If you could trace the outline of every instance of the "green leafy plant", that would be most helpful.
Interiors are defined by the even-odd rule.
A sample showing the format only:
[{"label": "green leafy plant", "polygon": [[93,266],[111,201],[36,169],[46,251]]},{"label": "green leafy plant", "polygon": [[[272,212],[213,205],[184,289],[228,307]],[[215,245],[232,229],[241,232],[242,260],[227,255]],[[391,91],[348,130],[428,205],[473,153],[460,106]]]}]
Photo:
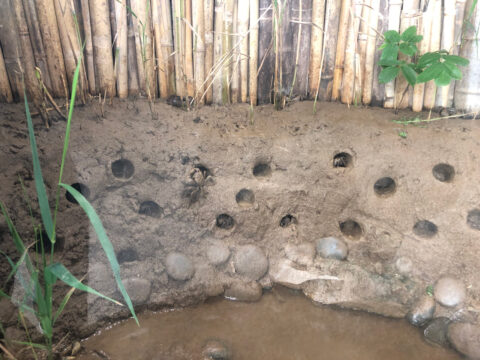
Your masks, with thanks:
[{"label": "green leafy plant", "polygon": [[[29,342],[19,343],[30,347],[34,352],[34,348],[46,350],[49,359],[53,359],[53,351],[52,342],[55,323],[63,311],[75,289],[93,294],[120,305],[121,303],[98,292],[80,281],[63,265],[54,261],[54,249],[56,241],[56,227],[61,188],[66,189],[75,199],[85,212],[89,219],[105,252],[115,278],[118,287],[134,319],[138,322],[131,300],[120,278],[120,268],[112,245],[97,214],[91,205],[80,192],[62,182],[63,173],[68,147],[79,73],[81,62],[80,60],[74,74],[70,103],[56,195],[53,216],[49,205],[38,154],[31,115],[29,109],[26,92],[24,95],[26,116],[33,163],[35,187],[43,226],[34,222],[33,215],[35,238],[33,242],[27,245],[20,236],[8,213],[4,204],[0,201],[0,209],[4,217],[15,247],[19,255],[19,259],[15,263],[6,253],[1,253],[11,266],[11,271],[6,279],[5,284],[15,276],[22,288],[24,294],[22,299],[13,299],[5,292],[0,289],[0,297],[6,297],[17,303],[21,320],[26,313],[34,317],[38,323],[45,340],[45,344],[33,344],[28,337]],[[58,307],[54,310],[53,289],[58,279],[71,287]],[[30,248],[36,248],[35,254],[41,254],[34,257],[30,256]],[[50,242],[50,254],[44,244]],[[44,239],[42,228],[48,239]],[[28,331],[24,325],[28,336]]]},{"label": "green leafy plant", "polygon": [[[417,27],[411,26],[402,33],[392,30],[388,31],[384,33],[384,42],[379,49],[382,50],[379,63],[382,69],[379,75],[379,83],[387,83],[395,79],[401,73],[410,85],[427,82],[434,79],[436,86],[444,86],[449,84],[453,80],[460,80],[462,77],[462,73],[458,66],[467,66],[470,62],[466,59],[456,55],[450,55],[448,51],[442,50],[432,52],[428,52],[418,57],[418,48],[416,44],[423,39],[423,35],[417,35]],[[407,60],[399,59],[399,54],[404,54]]]}]

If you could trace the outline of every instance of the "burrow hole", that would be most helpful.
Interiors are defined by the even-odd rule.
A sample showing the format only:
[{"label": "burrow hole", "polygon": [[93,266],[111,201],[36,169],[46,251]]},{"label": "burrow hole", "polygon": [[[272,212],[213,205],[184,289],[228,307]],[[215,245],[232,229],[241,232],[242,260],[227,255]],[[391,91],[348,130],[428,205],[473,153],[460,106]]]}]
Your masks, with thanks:
[{"label": "burrow hole", "polygon": [[244,188],[239,191],[236,195],[236,201],[239,206],[244,207],[250,207],[254,204],[255,200],[255,196],[253,192],[253,191]]},{"label": "burrow hole", "polygon": [[[73,183],[71,186],[76,190],[79,192],[88,200],[90,196],[90,190],[87,185],[80,183]],[[65,195],[67,200],[71,203],[76,204],[78,203],[76,199],[67,190]]]},{"label": "burrow hole", "polygon": [[212,174],[209,168],[208,168],[202,164],[196,164],[190,174],[191,179],[195,181],[197,183],[202,183],[207,177],[212,175]]},{"label": "burrow hole", "polygon": [[333,167],[338,168],[346,168],[351,166],[353,162],[353,158],[352,157],[349,153],[345,152],[341,152],[334,155],[333,162]]},{"label": "burrow hole", "polygon": [[382,177],[375,182],[374,187],[374,191],[377,195],[382,196],[386,196],[394,193],[396,189],[396,183],[394,179],[390,177]]},{"label": "burrow hole", "polygon": [[132,262],[138,260],[138,255],[135,249],[131,248],[121,249],[117,254],[117,258],[119,263],[122,264],[120,263]]},{"label": "burrow hole", "polygon": [[157,218],[161,216],[163,214],[163,210],[156,202],[149,200],[141,203],[138,212],[139,214]]},{"label": "burrow hole", "polygon": [[426,220],[421,220],[416,222],[416,223],[413,227],[413,232],[418,236],[425,238],[430,238],[434,236],[438,233],[438,228],[433,222]]},{"label": "burrow hole", "polygon": [[133,164],[130,160],[126,159],[121,159],[114,161],[111,165],[111,169],[113,174],[116,178],[123,179],[128,179],[133,176],[135,170]]},{"label": "burrow hole", "polygon": [[440,163],[440,164],[435,165],[432,170],[433,175],[438,181],[445,182],[449,182],[453,181],[453,180],[455,173],[454,167],[448,164],[444,163]]},{"label": "burrow hole", "polygon": [[[35,246],[35,250],[39,253],[43,252],[42,251],[42,243],[45,254],[47,254],[51,253],[52,245],[50,239],[45,230],[42,230],[41,235],[41,237],[39,233],[37,236],[37,240]],[[54,252],[58,251],[63,250],[64,245],[64,241],[63,237],[59,237],[57,233],[56,236],[56,241],[54,245]]]},{"label": "burrow hole", "polygon": [[469,212],[467,216],[467,224],[473,229],[480,230],[480,209],[474,209],[470,211]]},{"label": "burrow hole", "polygon": [[359,223],[354,220],[350,219],[347,220],[339,223],[340,230],[344,236],[348,237],[352,239],[360,239],[363,234],[363,232],[362,228]]},{"label": "burrow hole", "polygon": [[228,214],[225,213],[219,214],[216,219],[216,225],[217,227],[225,230],[229,230],[233,228],[235,223],[233,217]]},{"label": "burrow hole", "polygon": [[290,214],[288,214],[284,216],[281,218],[279,225],[281,225],[279,226],[285,228],[293,224],[297,224],[298,223],[296,217]]},{"label": "burrow hole", "polygon": [[270,176],[272,172],[272,170],[270,166],[267,162],[258,162],[253,168],[253,175],[258,178],[264,178]]}]

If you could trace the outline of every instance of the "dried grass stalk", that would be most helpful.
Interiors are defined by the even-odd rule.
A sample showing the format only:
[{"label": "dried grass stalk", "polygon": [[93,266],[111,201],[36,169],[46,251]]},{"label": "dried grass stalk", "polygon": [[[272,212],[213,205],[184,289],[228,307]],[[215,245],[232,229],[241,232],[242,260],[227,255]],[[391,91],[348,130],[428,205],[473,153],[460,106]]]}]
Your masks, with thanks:
[{"label": "dried grass stalk", "polygon": [[331,99],[334,101],[338,100],[340,96],[340,90],[342,86],[342,82],[344,69],[345,51],[346,41],[348,33],[348,27],[349,23],[350,15],[352,8],[351,0],[342,0],[338,31],[337,43],[336,48],[335,64],[333,76],[332,93]]},{"label": "dried grass stalk", "polygon": [[201,98],[204,92],[205,70],[205,47],[204,42],[205,34],[204,19],[205,21],[204,10],[204,0],[192,0],[193,18],[193,26],[195,30],[195,52],[194,61],[195,59],[194,67],[195,75],[194,73],[195,83],[195,97],[198,103],[202,102]]},{"label": "dried grass stalk", "polygon": [[248,74],[248,65],[249,43],[249,37],[248,32],[249,28],[250,2],[248,1],[238,1],[238,32],[241,42],[239,50],[240,54],[239,68],[240,72],[240,98],[241,102],[247,102],[248,90],[248,83],[249,79]]},{"label": "dried grass stalk", "polygon": [[115,68],[116,72],[117,94],[119,98],[126,98],[128,95],[128,37],[127,14],[126,0],[119,0],[119,2],[115,3],[116,30],[115,43]]},{"label": "dried grass stalk", "polygon": [[[204,0],[205,34],[205,74],[210,74],[213,68],[214,48],[213,17],[214,19],[214,0]],[[211,103],[213,98],[213,89],[210,81],[206,85],[207,88],[205,96],[205,103]]]},{"label": "dried grass stalk", "polygon": [[365,51],[364,70],[364,75],[362,93],[362,102],[366,105],[370,105],[372,98],[372,90],[375,59],[375,52],[378,50],[376,45],[377,41],[378,23],[380,7],[380,0],[371,0],[371,9],[369,12],[368,25],[366,30],[367,34],[367,42]]},{"label": "dried grass stalk", "polygon": [[250,0],[249,8],[250,22],[249,45],[249,90],[250,104],[253,106],[257,104],[257,80],[258,58],[258,48],[259,26],[259,0]]},{"label": "dried grass stalk", "polygon": [[309,91],[310,95],[315,94],[319,85],[320,78],[319,74],[321,65],[323,60],[322,56],[323,44],[323,36],[325,12],[325,0],[313,0],[312,5],[312,22],[313,24],[311,32],[311,48],[310,53],[309,76]]},{"label": "dried grass stalk", "polygon": [[92,94],[96,94],[97,90],[95,72],[94,58],[93,51],[93,45],[90,13],[88,1],[80,1],[81,7],[83,25],[84,35],[84,61],[86,65],[86,71],[90,93]]},{"label": "dried grass stalk", "polygon": [[9,103],[13,102],[13,98],[12,93],[10,86],[3,56],[2,49],[0,46],[0,102],[5,102]]},{"label": "dried grass stalk", "polygon": [[[442,14],[442,0],[430,0],[428,7],[432,6],[432,13],[431,32],[429,50],[431,52],[435,51],[440,50],[441,40],[441,21],[440,21]],[[424,106],[427,109],[431,109],[435,106],[436,90],[436,86],[433,80],[425,83]]]},{"label": "dried grass stalk", "polygon": [[[400,27],[400,17],[402,4],[402,0],[391,0],[389,4],[390,4],[388,20],[388,30],[392,30],[399,31]],[[384,108],[393,108],[395,105],[395,80],[385,84],[385,95]]]}]

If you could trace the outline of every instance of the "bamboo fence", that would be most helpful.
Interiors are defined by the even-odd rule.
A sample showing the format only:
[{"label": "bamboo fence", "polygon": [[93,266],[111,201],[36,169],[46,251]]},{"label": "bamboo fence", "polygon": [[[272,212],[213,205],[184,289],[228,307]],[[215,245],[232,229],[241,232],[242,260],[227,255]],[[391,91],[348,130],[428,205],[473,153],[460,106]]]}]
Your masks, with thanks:
[{"label": "bamboo fence", "polygon": [[390,29],[401,31],[414,24],[425,39],[418,44],[420,53],[442,49],[458,55],[467,11],[466,0],[160,0],[5,0],[0,3],[0,102],[10,102],[22,99],[25,88],[38,107],[44,106],[46,93],[58,98],[68,97],[77,61],[82,61],[78,86],[78,98],[84,101],[90,96],[113,97],[144,96],[151,100],[175,95],[190,99],[191,104],[225,104],[239,102],[253,105],[277,102],[282,106],[297,97],[396,108],[412,107],[414,111],[454,106],[455,83],[437,90],[433,81],[410,88],[402,77],[386,85],[378,83],[380,47],[383,33]]}]

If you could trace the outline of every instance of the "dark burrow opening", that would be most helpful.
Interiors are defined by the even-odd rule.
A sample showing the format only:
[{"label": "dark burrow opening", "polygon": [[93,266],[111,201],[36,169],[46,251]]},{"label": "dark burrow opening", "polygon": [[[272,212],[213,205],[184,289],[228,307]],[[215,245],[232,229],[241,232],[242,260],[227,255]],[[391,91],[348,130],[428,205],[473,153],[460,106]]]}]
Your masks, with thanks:
[{"label": "dark burrow opening", "polygon": [[347,220],[339,223],[340,230],[344,236],[354,239],[359,239],[363,235],[363,231],[362,228],[359,223],[354,220],[350,219]]},{"label": "dark burrow opening", "polygon": [[117,254],[117,259],[120,264],[128,262],[132,262],[138,260],[138,255],[135,249],[131,248],[125,248],[127,249],[120,250]]},{"label": "dark burrow opening", "polygon": [[138,212],[139,214],[157,218],[161,216],[163,214],[163,210],[156,202],[149,200],[141,203]]},{"label": "dark burrow opening", "polygon": [[435,165],[432,170],[433,175],[438,181],[445,182],[449,182],[453,181],[453,180],[455,173],[454,167],[450,165],[445,163],[441,163],[436,165]]},{"label": "dark burrow opening", "polygon": [[438,233],[438,228],[433,222],[426,220],[419,220],[413,227],[413,232],[418,236],[425,238],[430,238],[434,236]]},{"label": "dark burrow opening", "polygon": [[253,175],[256,177],[267,177],[271,175],[272,171],[272,170],[269,164],[265,162],[258,162],[253,168]]},{"label": "dark burrow opening", "polygon": [[[79,192],[88,200],[90,196],[90,190],[87,185],[86,185],[82,183],[73,183],[71,186],[76,190]],[[65,198],[71,203],[76,204],[78,203],[76,199],[69,193],[71,192],[66,191]]]},{"label": "dark burrow opening", "polygon": [[219,228],[223,229],[228,230],[233,228],[235,223],[233,217],[225,213],[218,215],[216,219],[216,226]]},{"label": "dark burrow opening", "polygon": [[396,189],[396,182],[390,177],[382,177],[375,182],[374,186],[374,190],[377,195],[382,196],[386,196],[394,193]]},{"label": "dark burrow opening", "polygon": [[286,228],[287,227],[293,224],[297,224],[297,220],[296,217],[290,214],[286,214],[288,215],[283,216],[279,223],[280,227]]},{"label": "dark burrow opening", "polygon": [[352,165],[353,161],[352,157],[349,153],[345,152],[340,152],[335,155],[333,159],[333,167],[338,168],[346,168]]},{"label": "dark burrow opening", "polygon": [[201,185],[207,177],[212,175],[212,174],[209,168],[208,168],[202,164],[196,164],[190,174],[190,178],[198,184]]},{"label": "dark burrow opening", "polygon": [[[46,254],[50,254],[52,248],[52,244],[48,235],[46,231],[42,229],[41,235],[39,234],[37,235],[37,239],[36,243],[34,247],[36,252],[41,253],[42,253],[42,243],[43,245],[43,249],[45,253]],[[54,252],[60,251],[63,250],[64,245],[64,241],[63,237],[57,235],[56,233],[56,241],[54,245]]]},{"label": "dark burrow opening", "polygon": [[253,191],[244,188],[239,191],[236,195],[236,201],[239,206],[244,207],[249,207],[253,205],[255,201],[255,196],[253,192]]},{"label": "dark burrow opening", "polygon": [[480,209],[472,209],[474,210],[469,211],[467,218],[467,224],[473,229],[480,230]]},{"label": "dark burrow opening", "polygon": [[123,179],[128,179],[133,176],[135,169],[133,164],[130,160],[126,159],[121,159],[114,161],[111,165],[111,169],[113,174],[116,178]]}]

